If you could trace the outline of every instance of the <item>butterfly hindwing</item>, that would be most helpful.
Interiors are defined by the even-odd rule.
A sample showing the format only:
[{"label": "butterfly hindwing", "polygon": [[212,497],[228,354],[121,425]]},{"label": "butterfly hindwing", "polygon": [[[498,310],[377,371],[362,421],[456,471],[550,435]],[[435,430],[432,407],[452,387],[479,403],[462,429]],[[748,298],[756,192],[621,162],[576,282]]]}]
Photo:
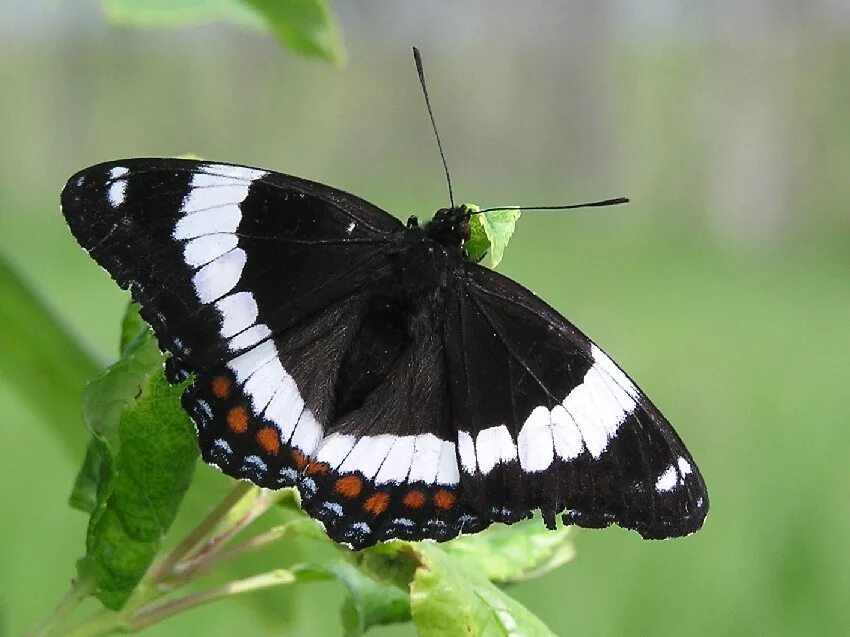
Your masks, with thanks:
[{"label": "butterfly hindwing", "polygon": [[490,270],[467,263],[465,284],[458,289],[463,314],[458,329],[464,347],[450,347],[449,352],[463,352],[466,359],[451,360],[450,374],[456,384],[464,384],[469,408],[458,431],[462,484],[471,485],[463,491],[494,519],[510,522],[539,507],[548,525],[553,526],[556,514],[566,510],[565,521],[588,527],[601,527],[616,523],[651,539],[684,535],[700,529],[709,505],[704,482],[686,448],[662,414],[609,357],[563,317],[522,286]]},{"label": "butterfly hindwing", "polygon": [[[444,318],[438,307],[423,302],[406,314],[404,343],[390,356],[382,356],[392,364],[376,372],[382,380],[361,400],[345,397],[345,387],[338,387],[338,403],[346,406],[337,413],[328,435],[320,445],[300,484],[303,505],[308,512],[322,521],[333,539],[359,547],[395,537],[412,540],[428,538],[446,540],[465,530],[477,530],[474,516],[469,515],[461,500],[456,448],[452,424],[442,328]],[[373,322],[383,320],[378,312],[362,322],[352,351],[370,349],[379,332]],[[361,359],[361,355],[353,355],[352,362]],[[386,352],[386,343],[377,349]]]}]

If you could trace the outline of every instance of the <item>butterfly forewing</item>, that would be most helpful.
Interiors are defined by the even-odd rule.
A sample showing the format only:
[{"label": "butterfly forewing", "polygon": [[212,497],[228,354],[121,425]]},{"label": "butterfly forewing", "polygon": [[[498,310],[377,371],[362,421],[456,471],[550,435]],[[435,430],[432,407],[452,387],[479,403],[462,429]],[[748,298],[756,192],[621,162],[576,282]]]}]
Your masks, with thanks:
[{"label": "butterfly forewing", "polygon": [[103,164],[85,170],[70,179],[62,197],[62,209],[76,238],[113,277],[143,303],[143,314],[156,330],[163,345],[198,371],[219,362],[227,352],[240,351],[264,332],[258,313],[276,315],[280,321],[295,322],[363,284],[361,273],[368,271],[388,231],[401,227],[397,220],[353,196],[304,180],[250,168],[185,160],[154,160],[136,159]]}]

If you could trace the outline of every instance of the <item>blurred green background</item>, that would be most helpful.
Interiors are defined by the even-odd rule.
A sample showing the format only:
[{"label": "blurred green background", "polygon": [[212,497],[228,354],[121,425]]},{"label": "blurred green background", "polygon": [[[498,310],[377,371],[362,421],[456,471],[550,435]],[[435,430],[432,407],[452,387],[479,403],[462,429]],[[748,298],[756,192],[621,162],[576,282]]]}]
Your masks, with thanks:
[{"label": "blurred green background", "polygon": [[[677,428],[704,472],[713,503],[704,531],[684,540],[650,544],[622,530],[578,533],[575,562],[511,592],[561,635],[850,635],[850,471],[850,432],[844,403],[850,372],[850,3],[840,0],[722,1],[701,5],[675,0],[572,2],[465,1],[335,3],[350,55],[345,70],[296,58],[263,33],[217,24],[178,30],[136,30],[109,25],[95,2],[67,0],[61,4],[6,0],[0,20],[0,251],[104,364],[114,358],[125,296],[74,243],[58,211],[58,194],[68,176],[83,166],[111,158],[188,153],[300,175],[349,190],[401,216],[428,216],[448,199],[413,67],[409,45],[421,48],[458,198],[483,205],[564,203],[628,194],[632,206],[573,213],[526,213],[499,269],[538,292],[593,337],[638,380]],[[83,547],[86,517],[65,506],[86,434],[75,413],[61,436],[0,377],[3,474],[0,496],[0,633],[18,635],[49,611],[67,587]],[[339,635],[336,610],[343,596],[337,585],[319,584],[214,604],[149,629],[151,635]],[[218,499],[227,481],[201,466],[178,525],[182,529]],[[376,635],[413,634],[403,627],[375,630]],[[293,557],[268,553],[266,563]]]}]

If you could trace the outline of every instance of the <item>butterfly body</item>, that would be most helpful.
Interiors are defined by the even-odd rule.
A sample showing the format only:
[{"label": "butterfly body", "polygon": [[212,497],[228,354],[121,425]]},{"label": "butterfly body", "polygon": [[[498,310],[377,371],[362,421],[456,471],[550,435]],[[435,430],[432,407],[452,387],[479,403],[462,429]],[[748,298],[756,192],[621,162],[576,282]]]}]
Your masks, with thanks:
[{"label": "butterfly body", "polygon": [[442,208],[422,227],[413,217],[407,225],[354,195],[299,178],[242,166],[175,159],[132,159],[92,166],[71,178],[62,195],[62,210],[75,237],[121,286],[130,290],[170,358],[167,364],[171,380],[195,375],[181,400],[197,427],[202,457],[228,474],[270,488],[298,486],[305,510],[323,523],[332,538],[358,548],[391,538],[443,540],[499,522],[513,523],[539,508],[551,528],[560,513],[568,523],[594,528],[616,523],[652,539],[685,535],[701,527],[709,505],[705,485],[687,449],[659,411],[607,355],[551,307],[517,283],[466,259],[469,207]]}]

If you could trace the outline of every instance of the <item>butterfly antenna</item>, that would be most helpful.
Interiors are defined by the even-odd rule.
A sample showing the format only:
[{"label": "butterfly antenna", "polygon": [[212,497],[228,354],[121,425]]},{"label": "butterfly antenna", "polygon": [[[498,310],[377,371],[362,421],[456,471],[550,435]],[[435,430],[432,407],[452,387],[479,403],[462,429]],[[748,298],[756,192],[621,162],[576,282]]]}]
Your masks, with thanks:
[{"label": "butterfly antenna", "polygon": [[436,139],[446,178],[449,194],[451,207],[455,208],[452,185],[449,171],[433,113],[426,84],[422,60],[418,48],[414,46],[413,51],[414,58],[427,109],[428,113]]},{"label": "butterfly antenna", "polygon": [[591,207],[599,207],[624,204],[629,203],[630,199],[626,197],[617,197],[619,198],[608,199],[599,201],[582,203],[578,204],[550,206],[502,206],[484,209],[476,211],[472,214],[478,214],[490,212],[497,210],[520,210],[524,211],[535,210],[564,210]]}]

